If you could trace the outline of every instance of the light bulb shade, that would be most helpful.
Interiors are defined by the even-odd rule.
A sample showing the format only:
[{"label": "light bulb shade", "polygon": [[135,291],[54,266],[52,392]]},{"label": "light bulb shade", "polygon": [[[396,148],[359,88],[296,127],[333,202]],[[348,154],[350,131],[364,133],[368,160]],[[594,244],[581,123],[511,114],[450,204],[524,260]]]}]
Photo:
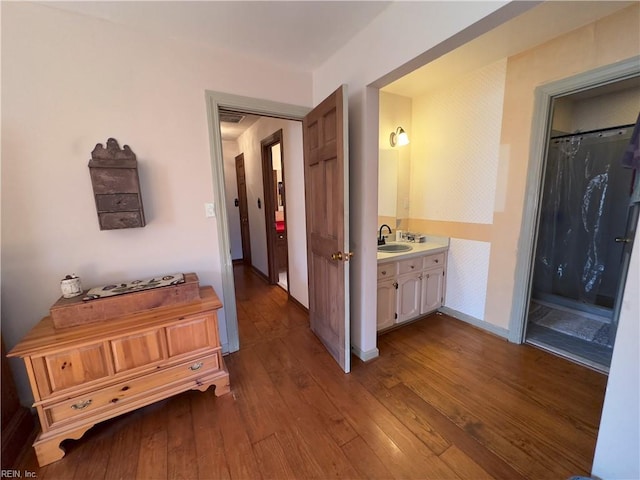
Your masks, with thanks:
[{"label": "light bulb shade", "polygon": [[402,127],[398,127],[395,132],[392,132],[390,136],[390,143],[392,147],[399,146],[403,146],[409,144],[409,140],[407,134]]},{"label": "light bulb shade", "polygon": [[398,146],[403,146],[409,144],[409,141],[408,136],[406,132],[402,131],[398,136],[397,141]]}]

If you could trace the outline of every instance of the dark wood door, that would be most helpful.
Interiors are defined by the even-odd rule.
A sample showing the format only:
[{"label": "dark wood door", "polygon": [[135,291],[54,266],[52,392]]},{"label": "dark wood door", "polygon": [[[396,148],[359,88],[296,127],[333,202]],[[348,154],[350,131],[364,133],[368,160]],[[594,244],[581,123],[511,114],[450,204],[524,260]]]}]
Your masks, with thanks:
[{"label": "dark wood door", "polygon": [[[261,140],[261,153],[263,182],[265,223],[266,231],[268,272],[267,276],[271,284],[277,284],[279,276],[279,265],[283,262],[279,256],[279,250],[278,245],[284,240],[286,252],[286,237],[280,235],[277,229],[276,213],[278,210],[278,184],[274,163],[278,164],[284,179],[283,131],[281,129]],[[274,158],[274,149],[272,148],[279,145],[279,158]],[[286,267],[286,255],[285,257],[285,269]]]},{"label": "dark wood door", "polygon": [[343,85],[309,113],[303,121],[304,167],[307,228],[310,326],[345,372],[350,372],[349,298],[349,274],[348,261],[350,257],[348,231],[348,160],[347,107],[346,86]]},{"label": "dark wood door", "polygon": [[243,263],[248,266],[252,265],[251,254],[250,234],[246,186],[246,181],[244,161],[244,155],[240,154],[235,158],[237,186],[238,193],[239,211],[241,235],[241,239],[243,255]]}]

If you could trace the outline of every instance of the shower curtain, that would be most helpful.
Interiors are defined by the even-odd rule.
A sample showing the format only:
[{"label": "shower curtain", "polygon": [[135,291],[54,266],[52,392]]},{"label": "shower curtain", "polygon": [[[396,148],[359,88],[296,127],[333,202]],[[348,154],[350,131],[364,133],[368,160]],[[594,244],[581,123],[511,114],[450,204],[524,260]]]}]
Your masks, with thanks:
[{"label": "shower curtain", "polygon": [[627,218],[632,175],[631,170],[622,168],[620,160],[629,142],[633,128],[618,128],[601,131],[551,138],[546,165],[536,252],[532,296],[536,298],[545,295],[560,296],[580,303],[612,308],[620,272],[622,245],[614,241],[615,237],[624,234]]}]

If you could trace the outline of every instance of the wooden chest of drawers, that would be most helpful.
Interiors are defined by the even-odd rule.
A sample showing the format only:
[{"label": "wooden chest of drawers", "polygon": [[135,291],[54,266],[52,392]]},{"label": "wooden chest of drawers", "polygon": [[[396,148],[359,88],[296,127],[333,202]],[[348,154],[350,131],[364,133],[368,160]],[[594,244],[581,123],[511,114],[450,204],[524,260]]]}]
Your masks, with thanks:
[{"label": "wooden chest of drawers", "polygon": [[205,390],[214,384],[216,397],[229,392],[229,378],[221,353],[216,312],[222,305],[212,287],[201,287],[200,300],[186,304],[165,307],[97,323],[55,330],[50,317],[44,317],[8,355],[23,358],[27,370],[42,431],[34,443],[39,465],[44,466],[65,456],[59,443],[68,438],[78,439],[92,426],[99,422],[191,389]]}]

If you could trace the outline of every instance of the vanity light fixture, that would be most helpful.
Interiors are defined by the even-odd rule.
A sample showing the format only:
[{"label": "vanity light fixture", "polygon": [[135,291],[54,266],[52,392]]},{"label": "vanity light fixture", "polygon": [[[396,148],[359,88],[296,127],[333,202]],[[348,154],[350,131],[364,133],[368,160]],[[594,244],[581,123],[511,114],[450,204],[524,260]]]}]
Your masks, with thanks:
[{"label": "vanity light fixture", "polygon": [[396,145],[401,146],[407,145],[409,142],[408,136],[402,127],[398,126],[395,132],[390,133],[390,143],[392,147],[395,147]]}]

